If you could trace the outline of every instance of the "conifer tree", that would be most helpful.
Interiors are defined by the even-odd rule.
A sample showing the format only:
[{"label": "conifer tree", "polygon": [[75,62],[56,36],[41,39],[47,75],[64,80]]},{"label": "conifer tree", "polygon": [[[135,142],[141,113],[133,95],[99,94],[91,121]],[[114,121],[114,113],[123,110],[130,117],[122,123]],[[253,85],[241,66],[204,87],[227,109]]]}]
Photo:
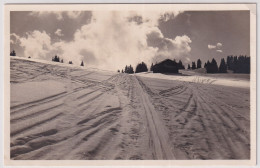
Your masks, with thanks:
[{"label": "conifer tree", "polygon": [[208,60],[206,68],[208,74],[209,73],[217,73],[218,71],[218,66],[216,60],[215,61],[214,57],[210,63]]},{"label": "conifer tree", "polygon": [[82,61],[80,66],[84,66],[84,62]]},{"label": "conifer tree", "polygon": [[152,62],[150,69],[150,71],[153,71],[153,66],[154,66]]},{"label": "conifer tree", "polygon": [[130,64],[129,68],[129,72],[127,73],[133,74],[134,72],[133,68]]},{"label": "conifer tree", "polygon": [[143,72],[147,72],[148,70],[147,65],[143,62],[141,63],[140,63],[137,65],[135,73]]},{"label": "conifer tree", "polygon": [[196,69],[196,63],[194,62],[192,62],[192,69]]},{"label": "conifer tree", "polygon": [[227,66],[225,61],[223,57],[221,60],[221,62],[219,68],[219,73],[227,73]]},{"label": "conifer tree", "polygon": [[16,53],[14,49],[10,54],[10,56],[16,56]]},{"label": "conifer tree", "polygon": [[178,69],[185,69],[185,67],[183,65],[181,60],[179,60],[178,65]]},{"label": "conifer tree", "polygon": [[201,68],[201,65],[202,63],[200,59],[198,59],[197,62],[197,68]]}]

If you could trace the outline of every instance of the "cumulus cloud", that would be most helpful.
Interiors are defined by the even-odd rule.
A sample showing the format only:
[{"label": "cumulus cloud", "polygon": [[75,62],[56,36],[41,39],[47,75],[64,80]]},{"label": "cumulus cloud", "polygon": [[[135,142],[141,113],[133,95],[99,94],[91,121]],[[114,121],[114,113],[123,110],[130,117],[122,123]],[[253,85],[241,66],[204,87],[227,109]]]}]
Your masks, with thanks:
[{"label": "cumulus cloud", "polygon": [[81,11],[67,11],[69,12],[65,12],[69,18],[74,19],[80,16],[82,13]]},{"label": "cumulus cloud", "polygon": [[[66,42],[68,41],[51,42],[50,36],[44,32],[35,31],[27,34],[27,37],[19,37],[22,46],[25,50],[25,56],[31,55],[37,58],[56,53],[66,61],[73,61],[73,63],[79,65],[82,59],[87,66],[94,66],[103,69],[112,69],[110,70],[120,69],[130,64],[133,66],[142,61],[146,62],[148,65],[156,61],[160,61],[166,58],[175,59],[182,59],[184,62],[189,60],[188,56],[191,50],[190,43],[193,41],[186,35],[177,36],[173,39],[164,37],[164,36],[158,27],[159,21],[166,21],[177,16],[179,12],[149,12],[151,13],[133,12],[99,11],[97,12],[92,12],[92,17],[89,24],[84,25],[75,32],[73,41]],[[55,32],[62,33],[59,29]]]},{"label": "cumulus cloud", "polygon": [[193,42],[191,40],[187,35],[180,36],[176,36],[175,39],[165,38],[161,32],[158,28],[155,28],[147,34],[147,39],[148,45],[153,47],[156,48],[157,48],[157,52],[153,58],[152,62],[158,62],[168,58],[182,59],[182,57],[186,57],[188,56],[190,51],[191,51],[191,46],[190,48],[189,43]]},{"label": "cumulus cloud", "polygon": [[216,47],[216,45],[210,45],[209,43],[208,48],[209,49],[215,49]]},{"label": "cumulus cloud", "polygon": [[11,33],[10,36],[10,43],[13,44],[18,44],[19,43],[19,39],[20,37],[14,33]]},{"label": "cumulus cloud", "polygon": [[59,20],[63,19],[62,12],[63,11],[33,11],[29,13],[29,15],[37,17],[45,17],[51,15],[53,15]]},{"label": "cumulus cloud", "polygon": [[62,30],[61,29],[57,29],[55,32],[56,35],[62,37],[60,36],[64,36],[64,34],[62,34]]},{"label": "cumulus cloud", "polygon": [[216,52],[222,53],[223,52],[221,48],[222,48],[223,44],[219,42],[215,45],[210,45],[209,43],[208,48],[208,49],[212,50],[210,49],[216,49]]},{"label": "cumulus cloud", "polygon": [[28,57],[29,56],[33,57],[34,58],[49,59],[52,52],[54,53],[56,50],[54,46],[52,45],[50,36],[44,31],[42,32],[35,30],[35,31],[26,33],[26,36],[22,37],[19,36],[15,34],[12,34],[12,36],[14,36],[16,41],[17,41],[22,48],[24,48],[24,56]]},{"label": "cumulus cloud", "polygon": [[39,17],[44,17],[52,15],[56,17],[59,21],[60,20],[64,19],[64,16],[67,16],[69,18],[74,19],[80,16],[82,12],[80,11],[33,11],[28,15]]},{"label": "cumulus cloud", "polygon": [[222,43],[217,43],[217,47],[219,48],[222,47]]}]

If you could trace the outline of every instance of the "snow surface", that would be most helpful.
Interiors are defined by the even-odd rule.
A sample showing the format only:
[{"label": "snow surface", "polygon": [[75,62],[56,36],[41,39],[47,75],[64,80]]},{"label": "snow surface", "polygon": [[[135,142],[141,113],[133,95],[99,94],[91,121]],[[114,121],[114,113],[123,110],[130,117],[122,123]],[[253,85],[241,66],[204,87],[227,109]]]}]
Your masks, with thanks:
[{"label": "snow surface", "polygon": [[181,81],[190,82],[200,83],[217,85],[224,86],[229,86],[241,88],[249,88],[250,86],[250,81],[242,78],[238,78],[232,77],[233,76],[227,78],[214,75],[212,73],[211,77],[210,74],[204,75],[206,74],[198,74],[194,72],[190,71],[181,71],[182,74],[167,74],[169,75],[158,73],[138,73],[137,75],[139,76],[153,78],[169,80]]},{"label": "snow surface", "polygon": [[93,160],[109,160],[120,159],[135,160],[144,159],[148,160],[165,159],[169,160],[180,159],[250,159],[250,90],[246,83],[250,80],[237,74],[235,78],[221,77],[226,75],[200,75],[196,74],[188,76],[180,75],[169,75],[145,73],[131,75],[74,66],[58,63],[40,61],[28,59],[11,58],[11,107],[10,122],[11,130],[10,137],[11,159],[20,160]]},{"label": "snow surface", "polygon": [[21,104],[29,102],[41,100],[47,97],[48,97],[60,94],[64,92],[65,92],[65,86],[63,83],[52,80],[43,80],[45,81],[33,82],[26,82],[18,84],[15,84],[11,85],[11,95],[12,99],[11,102],[11,106],[15,106]]}]

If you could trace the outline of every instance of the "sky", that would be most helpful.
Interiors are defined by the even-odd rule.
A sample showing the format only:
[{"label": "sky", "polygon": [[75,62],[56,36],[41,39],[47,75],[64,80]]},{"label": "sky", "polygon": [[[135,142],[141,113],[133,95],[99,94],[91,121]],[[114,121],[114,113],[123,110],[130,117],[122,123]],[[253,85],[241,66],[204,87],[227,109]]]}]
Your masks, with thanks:
[{"label": "sky", "polygon": [[208,60],[214,58],[219,62],[221,58],[225,58],[229,55],[245,55],[250,56],[250,18],[249,11],[152,11],[148,12],[132,11],[30,11],[12,11],[10,15],[10,45],[11,49],[16,51],[17,56],[48,60],[57,54],[66,63],[70,61],[77,65],[84,61],[85,66],[96,67],[101,69],[114,70],[121,69],[130,64],[135,67],[139,63],[143,61],[149,66],[153,63],[159,62],[167,58],[172,59],[181,60],[186,65],[201,58],[203,64]]}]

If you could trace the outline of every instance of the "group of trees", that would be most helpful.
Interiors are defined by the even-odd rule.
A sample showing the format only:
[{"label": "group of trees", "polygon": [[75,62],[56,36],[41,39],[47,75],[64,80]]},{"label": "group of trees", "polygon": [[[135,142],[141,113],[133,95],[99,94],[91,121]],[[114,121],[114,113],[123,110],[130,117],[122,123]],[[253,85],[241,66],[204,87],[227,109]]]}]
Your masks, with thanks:
[{"label": "group of trees", "polygon": [[210,61],[206,61],[208,62],[204,64],[204,68],[205,68],[207,73],[218,73],[219,71],[218,70],[218,66],[216,60],[213,58],[211,62]]},{"label": "group of trees", "polygon": [[16,52],[13,50],[10,54],[10,56],[16,56]]},{"label": "group of trees", "polygon": [[135,73],[146,72],[148,71],[147,65],[143,62],[141,63],[139,63],[136,67]]},{"label": "group of trees", "polygon": [[[55,55],[56,56],[52,57],[52,61],[54,62],[58,62],[63,63],[64,62],[63,59],[60,59],[59,56]],[[80,66],[84,66],[84,62],[82,61],[80,65]],[[73,62],[71,61],[67,62],[70,64],[73,64]]]},{"label": "group of trees", "polygon": [[196,66],[196,62],[192,62],[192,68],[189,63],[188,65],[188,69],[197,69],[201,68],[201,65],[202,63],[200,59],[197,60],[197,64]]},{"label": "group of trees", "polygon": [[240,56],[236,57],[238,56],[227,56],[227,68],[228,70],[232,70],[235,73],[250,73],[250,57],[245,56],[241,55]]},{"label": "group of trees", "polygon": [[[224,58],[221,59],[219,67],[214,57],[210,62],[209,60],[204,64],[204,68],[205,68],[207,73],[227,73],[227,70],[231,70],[235,73],[250,73],[250,57],[244,56],[240,55],[242,56],[227,56],[226,62]],[[195,63],[196,62],[192,62],[192,66],[191,68],[189,64],[188,66],[188,69],[196,69],[201,68],[201,61],[199,58],[197,61],[197,67]]]},{"label": "group of trees", "polygon": [[53,58],[52,56],[52,61],[56,62],[60,62],[63,63],[63,59],[60,60],[60,59],[56,54]]},{"label": "group of trees", "polygon": [[[205,68],[207,73],[227,73],[227,70],[231,70],[235,73],[250,73],[250,57],[244,56],[242,55],[238,56],[234,56],[230,55],[232,56],[227,56],[227,62],[223,57],[221,60],[219,68],[216,61],[213,57],[212,61],[208,61],[204,64],[204,68]],[[177,63],[175,59],[173,60],[167,59],[163,61],[154,65],[153,62],[150,68],[150,70],[154,73],[178,73],[179,68],[180,69],[185,69],[184,65],[183,65],[181,60],[180,59]],[[143,62],[137,65],[135,70],[134,72],[134,68],[130,65],[131,66],[126,66],[124,70],[122,69],[121,73],[128,73],[130,74],[142,72],[147,72],[148,70],[147,65]],[[197,69],[201,68],[202,63],[200,59],[198,59],[196,65],[196,62],[192,62],[192,66],[191,67],[188,63],[188,69]],[[63,59],[60,59],[56,54],[53,58],[52,56],[52,61],[57,62],[63,63]],[[10,56],[16,56],[16,54],[15,50],[14,50],[10,52]],[[80,65],[80,66],[84,66],[84,62],[82,61]],[[69,64],[73,64],[72,61],[69,61]],[[30,56],[27,58],[31,58]],[[120,72],[120,70],[117,71]]]},{"label": "group of trees", "polygon": [[[125,69],[123,70],[122,68],[121,73],[126,73],[130,74],[142,72],[147,72],[148,70],[147,65],[143,62],[141,63],[140,63],[136,66],[136,70],[134,72],[134,69],[131,65],[129,66],[126,65]],[[117,71],[120,72],[120,70]]]},{"label": "group of trees", "polygon": [[[204,68],[205,68],[207,73],[227,73],[227,66],[224,58],[221,59],[221,62],[219,68],[216,61],[213,57],[212,61],[209,61],[209,60],[204,64]],[[188,66],[188,69],[197,69],[201,68],[201,65],[202,63],[200,59],[198,59],[197,62],[197,67],[195,62],[192,62],[192,66],[191,68],[189,64]]]},{"label": "group of trees", "polygon": [[[56,56],[52,57],[52,61],[54,62],[58,62],[63,63],[63,59],[60,59],[59,56],[55,55]],[[16,54],[15,50],[14,50],[10,52],[10,56],[16,56]],[[80,66],[84,66],[84,62],[82,61],[80,65]],[[73,64],[72,61],[69,61],[69,64]],[[27,58],[32,58],[30,56]]]},{"label": "group of trees", "polygon": [[227,70],[230,70],[234,72],[235,73],[250,73],[250,57],[244,56],[238,56],[240,57],[234,56],[227,56],[227,60],[226,62],[224,58],[221,59],[220,66],[218,67],[216,62],[214,58],[213,58],[211,62],[208,61],[205,65],[205,67],[207,71],[207,73],[227,73]]},{"label": "group of trees", "polygon": [[[176,60],[173,60],[167,59],[159,63],[156,63],[154,66],[153,62],[150,68],[150,71],[153,71],[153,73],[178,73],[178,70],[181,69],[185,69],[184,65],[183,65],[181,60],[178,62],[177,63]],[[132,66],[126,66],[124,71],[122,68],[121,73],[127,73],[131,74],[134,73],[147,72],[148,70],[147,64],[143,62],[140,62],[136,67],[135,71],[134,71]],[[119,72],[120,72],[120,70],[116,71]]]},{"label": "group of trees", "polygon": [[124,73],[133,74],[134,72],[133,68],[130,64],[130,66],[126,66],[124,72],[122,69],[122,73]]}]

